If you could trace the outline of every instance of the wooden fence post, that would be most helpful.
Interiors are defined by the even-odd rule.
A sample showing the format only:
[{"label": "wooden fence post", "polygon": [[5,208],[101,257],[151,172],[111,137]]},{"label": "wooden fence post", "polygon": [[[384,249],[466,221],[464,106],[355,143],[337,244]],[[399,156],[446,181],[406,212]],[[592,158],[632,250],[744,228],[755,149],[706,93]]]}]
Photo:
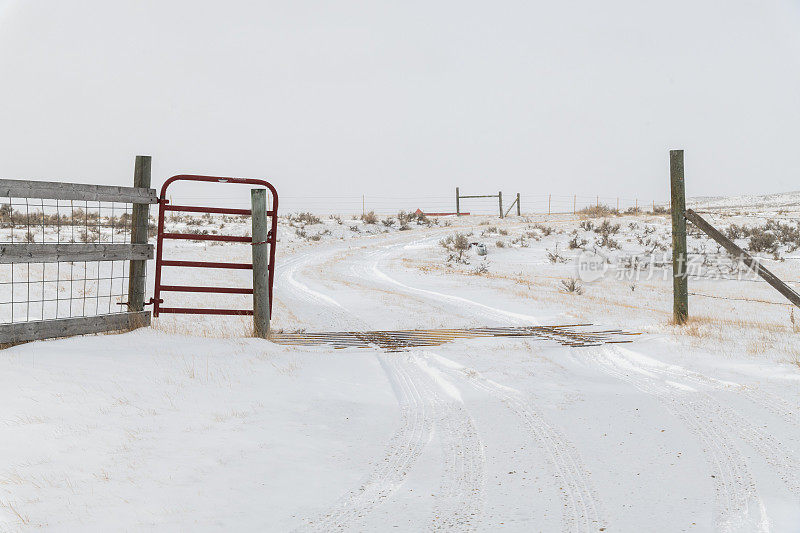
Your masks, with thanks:
[{"label": "wooden fence post", "polygon": [[456,212],[457,216],[460,216],[460,200],[459,187],[456,187],[456,192],[455,196],[456,204]]},{"label": "wooden fence post", "polygon": [[[128,312],[143,312],[144,305],[146,274],[146,260],[130,260],[129,269]],[[131,212],[131,244],[142,244],[147,245],[148,241],[149,213],[149,203],[134,203]],[[134,182],[133,187],[149,189],[151,185],[151,156],[140,156],[135,157]]]},{"label": "wooden fence post", "polygon": [[270,326],[270,311],[268,269],[269,258],[268,249],[267,189],[251,189],[252,246],[254,331],[255,337],[267,338]]},{"label": "wooden fence post", "polygon": [[684,162],[684,150],[670,150],[671,201],[673,262],[673,295],[674,299],[673,316],[676,324],[684,324],[688,318],[687,242],[686,237]]},{"label": "wooden fence post", "polygon": [[516,199],[517,215],[517,216],[521,216],[520,197],[520,193],[517,193]]},{"label": "wooden fence post", "polygon": [[577,195],[574,195],[573,202],[573,215],[577,214],[576,213],[576,209]]},{"label": "wooden fence post", "polygon": [[502,191],[498,191],[499,210],[499,214],[501,219],[504,218],[503,208],[502,199]]}]

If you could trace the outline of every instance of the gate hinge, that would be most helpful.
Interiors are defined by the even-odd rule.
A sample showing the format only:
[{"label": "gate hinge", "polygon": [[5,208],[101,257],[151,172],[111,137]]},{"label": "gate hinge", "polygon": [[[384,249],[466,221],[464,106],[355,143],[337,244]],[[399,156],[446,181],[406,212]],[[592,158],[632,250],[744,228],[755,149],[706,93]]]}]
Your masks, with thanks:
[{"label": "gate hinge", "polygon": [[[144,305],[153,305],[156,301],[155,299],[151,297],[149,301],[145,302]],[[164,302],[164,300],[163,299],[159,299],[158,302],[160,304]]]}]

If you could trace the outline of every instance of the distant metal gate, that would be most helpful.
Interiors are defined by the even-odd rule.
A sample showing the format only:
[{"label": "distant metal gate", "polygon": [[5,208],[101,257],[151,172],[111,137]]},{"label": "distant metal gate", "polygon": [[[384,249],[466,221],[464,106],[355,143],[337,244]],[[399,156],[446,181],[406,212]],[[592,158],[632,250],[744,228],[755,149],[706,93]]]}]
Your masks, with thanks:
[{"label": "distant metal gate", "polygon": [[[232,309],[173,307],[164,307],[161,292],[168,292],[219,293],[224,294],[253,294],[253,288],[176,285],[162,285],[161,280],[162,267],[187,267],[235,269],[253,269],[253,263],[207,262],[203,261],[163,260],[163,241],[177,239],[247,243],[252,245],[269,244],[268,280],[269,306],[271,312],[273,297],[273,286],[277,224],[278,195],[274,187],[265,180],[246,178],[234,178],[188,175],[178,175],[170,178],[164,183],[160,191],[155,276],[154,296],[150,301],[154,306],[152,314],[156,317],[163,313],[226,315],[253,315],[253,309]],[[230,208],[179,205],[171,205],[166,195],[169,185],[177,181],[193,181],[219,183],[244,184],[263,186],[269,190],[272,196],[272,208],[265,213],[271,222],[266,242],[253,242],[252,237],[212,234],[168,233],[164,231],[165,212],[169,211],[252,216],[251,210]]]}]

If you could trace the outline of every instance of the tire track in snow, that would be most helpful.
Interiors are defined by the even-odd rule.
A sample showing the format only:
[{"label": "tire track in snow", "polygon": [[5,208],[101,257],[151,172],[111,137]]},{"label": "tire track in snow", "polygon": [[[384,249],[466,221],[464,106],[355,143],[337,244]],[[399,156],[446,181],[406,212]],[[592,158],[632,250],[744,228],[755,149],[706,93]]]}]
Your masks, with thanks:
[{"label": "tire track in snow", "polygon": [[623,355],[626,350],[618,347],[590,348],[579,353],[589,355],[591,362],[608,374],[632,385],[640,391],[658,398],[703,444],[706,462],[711,470],[715,493],[715,528],[720,531],[769,531],[769,523],[765,510],[746,460],[730,436],[732,428],[722,418],[718,403],[706,394],[699,393],[690,387],[658,378],[657,374],[630,363]]},{"label": "tire track in snow", "polygon": [[653,367],[659,373],[672,375],[718,391],[728,391],[735,392],[753,403],[787,422],[800,428],[800,412],[797,407],[779,396],[759,389],[758,385],[745,385],[711,377],[696,371],[690,370],[676,364],[665,363],[654,359],[637,354],[639,361],[649,367]]},{"label": "tire track in snow", "polygon": [[394,494],[403,483],[414,463],[433,436],[437,436],[441,442],[444,473],[438,492],[434,498],[434,512],[430,522],[430,530],[475,531],[479,525],[483,510],[483,488],[485,481],[485,462],[483,447],[472,419],[464,407],[457,390],[418,359],[415,354],[378,355],[391,378],[393,387],[401,404],[402,424],[388,445],[383,459],[377,463],[361,486],[340,498],[329,511],[302,529],[313,531],[331,531],[357,527],[361,520]]},{"label": "tire track in snow", "polygon": [[350,269],[360,277],[370,278],[374,281],[401,289],[407,294],[411,293],[433,301],[440,305],[444,304],[445,309],[455,310],[456,314],[462,314],[465,307],[472,309],[471,314],[480,318],[494,320],[503,323],[515,325],[539,325],[539,321],[534,316],[504,310],[476,302],[466,298],[432,290],[414,287],[401,282],[385,273],[380,267],[380,263],[394,251],[401,248],[434,240],[435,238],[428,237],[414,241],[386,246],[381,250],[367,254],[370,259],[369,263],[361,262]]},{"label": "tire track in snow", "polygon": [[434,511],[430,526],[432,530],[476,531],[483,514],[483,493],[485,481],[485,457],[482,444],[473,420],[465,408],[460,393],[457,388],[448,381],[437,368],[432,367],[414,352],[409,352],[408,357],[413,361],[417,368],[429,376],[428,382],[436,416],[436,428],[442,444],[442,452],[445,474],[435,499]]},{"label": "tire track in snow", "polygon": [[[559,495],[563,502],[562,527],[564,531],[597,531],[605,526],[601,501],[577,450],[556,427],[549,424],[545,419],[518,391],[496,383],[481,376],[476,372],[463,370],[456,375],[466,380],[477,389],[494,397],[510,408],[521,420],[541,449],[556,478],[560,480]],[[351,271],[357,275],[369,277],[400,288],[405,292],[410,292],[438,303],[458,304],[458,314],[464,314],[465,303],[469,314],[523,324],[538,323],[534,317],[497,309],[465,298],[409,286],[390,277],[379,269],[379,262],[401,245],[395,245],[366,255],[372,259],[369,264],[359,263],[357,267],[351,265]],[[445,367],[459,365],[432,352],[423,352]]]},{"label": "tire track in snow", "polygon": [[606,527],[601,501],[578,452],[557,427],[550,424],[530,400],[517,390],[497,383],[485,377],[473,369],[468,368],[431,351],[423,352],[443,369],[502,402],[520,419],[538,445],[544,452],[545,458],[559,484],[559,494],[562,501],[562,531],[596,532]]},{"label": "tire track in snow", "polygon": [[431,437],[434,422],[435,410],[406,364],[393,360],[385,355],[377,355],[391,382],[401,408],[401,425],[387,444],[384,456],[375,466],[361,486],[340,498],[326,514],[310,523],[306,529],[314,531],[327,531],[344,529],[366,515],[388,498],[401,486],[407,474]]},{"label": "tire track in snow", "polygon": [[[738,436],[761,455],[796,498],[800,499],[800,461],[794,453],[774,436],[763,430],[736,410],[724,405],[709,394],[698,391],[706,400],[707,408],[712,411],[718,420],[727,425],[729,432]],[[672,379],[678,379],[717,391],[730,391],[738,393],[755,404],[789,421],[798,415],[787,408],[788,402],[776,397],[774,403],[768,394],[734,383],[710,377],[674,364],[663,363],[628,349],[619,348],[620,355],[626,357],[631,363],[645,368],[651,372]]]},{"label": "tire track in snow", "polygon": [[[309,265],[314,256],[311,252],[305,252],[287,259],[280,263],[276,270],[276,287],[282,290],[285,286],[292,297],[314,309],[321,306],[332,311],[325,314],[324,318],[331,325],[340,329],[348,329],[353,322],[349,314],[338,302],[329,296],[312,289],[298,280],[298,273]],[[314,317],[316,321],[322,317]]]},{"label": "tire track in snow", "polygon": [[[435,497],[435,509],[430,529],[457,529],[461,531],[473,531],[478,527],[483,510],[484,460],[483,447],[472,419],[464,407],[457,390],[411,353],[406,360],[402,354],[387,355],[380,352],[377,356],[396,394],[401,411],[401,425],[387,444],[384,458],[375,465],[359,488],[349,492],[337,501],[330,510],[300,529],[318,531],[342,530],[361,520],[396,492],[435,431],[441,440],[444,471],[439,492]],[[302,300],[315,302],[327,306],[340,323],[351,323],[354,316],[332,298],[309,288],[295,278],[295,272],[309,265],[313,257],[306,254],[286,263],[280,276]]]}]

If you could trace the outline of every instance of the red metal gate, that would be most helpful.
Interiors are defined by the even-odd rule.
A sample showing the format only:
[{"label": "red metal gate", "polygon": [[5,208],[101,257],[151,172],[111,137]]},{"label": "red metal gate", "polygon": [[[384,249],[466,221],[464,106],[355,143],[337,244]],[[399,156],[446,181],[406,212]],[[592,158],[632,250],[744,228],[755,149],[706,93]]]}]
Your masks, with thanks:
[{"label": "red metal gate", "polygon": [[241,294],[253,294],[253,288],[214,287],[210,286],[167,285],[161,283],[162,267],[195,267],[204,268],[247,269],[252,270],[252,263],[240,263],[170,260],[163,260],[163,241],[173,239],[233,242],[252,244],[264,243],[252,243],[252,237],[210,234],[165,233],[164,228],[165,212],[170,211],[253,216],[250,209],[242,209],[177,205],[171,205],[167,199],[166,192],[170,184],[177,181],[192,181],[257,185],[265,187],[270,191],[272,198],[272,209],[266,212],[271,222],[266,242],[269,246],[268,280],[270,311],[271,312],[273,297],[273,286],[277,224],[278,195],[274,187],[266,181],[258,179],[217,177],[190,175],[177,175],[168,179],[161,188],[159,199],[159,207],[154,297],[149,301],[154,305],[153,317],[163,313],[230,315],[253,315],[253,309],[231,309],[172,307],[163,307],[162,292],[179,292]]}]

